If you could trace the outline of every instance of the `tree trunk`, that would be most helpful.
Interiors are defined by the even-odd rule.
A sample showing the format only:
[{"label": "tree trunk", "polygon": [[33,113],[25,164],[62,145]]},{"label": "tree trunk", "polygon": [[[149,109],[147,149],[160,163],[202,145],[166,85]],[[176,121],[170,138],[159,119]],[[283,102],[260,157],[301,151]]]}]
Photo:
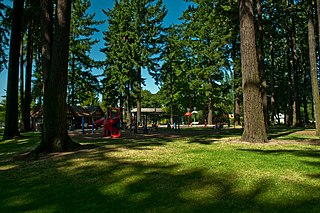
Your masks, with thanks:
[{"label": "tree trunk", "polygon": [[31,108],[30,110],[31,100],[31,84],[32,72],[33,52],[33,20],[30,20],[28,28],[28,36],[26,65],[26,70],[25,89],[25,100],[24,113],[23,111],[24,116],[24,120],[23,120],[25,131],[30,131],[30,114]]},{"label": "tree trunk", "polygon": [[213,98],[209,97],[208,104],[208,110],[207,123],[208,125],[212,125],[213,115],[212,103],[212,99]]},{"label": "tree trunk", "polygon": [[263,142],[267,141],[267,136],[265,124],[264,119],[262,99],[260,91],[260,84],[258,68],[256,49],[255,42],[256,42],[253,18],[253,4],[252,0],[240,0],[240,6],[239,10],[240,18],[240,29],[241,51],[242,78],[244,109],[244,131],[242,137],[242,141],[255,142]]},{"label": "tree trunk", "polygon": [[10,47],[9,60],[8,73],[7,90],[6,105],[6,109],[5,128],[3,138],[4,140],[12,138],[15,136],[19,136],[18,121],[18,92],[19,70],[19,63],[20,47],[22,27],[22,22],[24,2],[23,0],[14,0],[13,7],[13,12],[11,32]]},{"label": "tree trunk", "polygon": [[[25,116],[24,112],[25,106],[25,98],[24,83],[25,85],[24,78],[24,44],[23,45],[24,41],[23,32],[21,36],[20,53],[20,105],[21,117],[23,121],[25,120]],[[23,130],[24,132],[24,123],[22,123],[22,125],[20,128],[21,133]]]},{"label": "tree trunk", "polygon": [[[43,151],[51,152],[68,150],[73,143],[67,133],[66,122],[66,114],[67,110],[66,105],[67,81],[68,67],[69,40],[71,9],[71,0],[57,0],[56,6],[55,27],[54,37],[53,37],[51,68],[47,72],[45,78],[44,105],[44,118],[43,135],[39,149]],[[50,16],[50,8],[52,4],[49,3],[46,8],[45,16]],[[50,34],[50,32],[44,32],[44,35]]]},{"label": "tree trunk", "polygon": [[271,122],[273,126],[275,122],[274,118],[275,116],[275,83],[274,70],[275,65],[274,54],[274,43],[273,32],[271,32],[270,37],[271,42],[270,40],[271,58],[271,67],[270,71],[271,79]]},{"label": "tree trunk", "polygon": [[261,87],[261,91],[263,107],[264,118],[266,130],[268,133],[268,117],[267,98],[267,87],[266,72],[265,67],[264,60],[263,37],[263,33],[262,15],[262,11],[261,0],[257,0],[258,23],[259,47],[258,46],[259,70]]},{"label": "tree trunk", "polygon": [[240,95],[239,93],[241,85],[238,83],[240,77],[239,76],[238,70],[236,64],[236,56],[237,52],[236,43],[236,39],[233,40],[232,49],[232,56],[231,56],[233,61],[234,79],[234,125],[241,125],[240,122]]},{"label": "tree trunk", "polygon": [[317,64],[316,57],[315,37],[314,30],[313,14],[312,7],[312,1],[308,0],[308,31],[309,49],[310,69],[311,80],[312,82],[312,87],[313,99],[315,116],[316,124],[316,135],[320,137],[320,102],[319,95],[318,80],[317,69],[316,62]]},{"label": "tree trunk", "polygon": [[173,120],[173,74],[171,71],[170,76],[170,124],[172,125],[174,123]]},{"label": "tree trunk", "polygon": [[75,106],[75,61],[74,54],[71,54],[72,65],[71,66],[71,73],[72,71],[71,76],[72,74],[71,79],[71,106]]},{"label": "tree trunk", "polygon": [[292,69],[291,62],[291,53],[290,48],[291,44],[289,34],[290,32],[288,26],[286,30],[287,31],[286,42],[287,43],[286,46],[287,64],[288,73],[287,76],[287,91],[288,95],[287,100],[287,108],[288,120],[287,124],[288,126],[292,126],[293,124],[293,109],[292,104],[293,106],[292,99],[292,74],[291,67]]},{"label": "tree trunk", "polygon": [[298,62],[297,50],[296,39],[296,32],[295,19],[294,0],[291,0],[291,4],[292,14],[291,13],[292,20],[292,37],[291,42],[292,40],[293,59],[294,80],[294,111],[293,122],[293,126],[297,127],[301,125],[301,115],[300,108],[299,89],[299,84],[298,86],[299,81]]},{"label": "tree trunk", "polygon": [[126,96],[126,103],[127,111],[126,109],[127,117],[126,115],[127,119],[127,124],[130,128],[131,124],[131,107],[130,100],[131,102],[130,97],[130,83],[128,83],[127,91]]},{"label": "tree trunk", "polygon": [[[304,115],[304,125],[308,124],[309,122],[308,108],[308,104],[307,95],[308,91],[305,90],[304,92],[303,99]],[[307,71],[304,65],[303,72],[303,80],[304,88],[307,88],[309,83],[311,83],[308,80]]]},{"label": "tree trunk", "polygon": [[138,67],[137,72],[137,122],[141,122],[141,90],[142,92],[141,83],[142,79],[141,74],[141,67]]}]

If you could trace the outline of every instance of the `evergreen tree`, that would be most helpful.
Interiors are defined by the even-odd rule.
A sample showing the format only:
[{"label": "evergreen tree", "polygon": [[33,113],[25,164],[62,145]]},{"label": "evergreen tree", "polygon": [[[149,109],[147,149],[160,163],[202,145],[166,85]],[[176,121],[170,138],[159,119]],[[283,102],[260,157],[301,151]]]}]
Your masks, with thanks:
[{"label": "evergreen tree", "polygon": [[[43,69],[45,70],[44,99],[44,103],[43,108],[44,112],[43,117],[43,133],[40,145],[39,146],[36,151],[39,152],[43,151],[47,152],[64,151],[69,149],[75,144],[68,135],[66,127],[66,115],[67,111],[66,102],[67,84],[68,64],[69,42],[71,11],[71,0],[57,0],[55,9],[52,1],[40,1],[42,18],[41,17],[43,34]],[[55,18],[53,23],[53,10],[55,13]]]},{"label": "evergreen tree", "polygon": [[6,53],[9,47],[9,37],[8,37],[10,29],[9,18],[8,20],[9,14],[8,16],[9,10],[8,6],[3,3],[3,0],[0,0],[0,45],[1,43],[0,50],[0,74],[7,65],[7,53]]},{"label": "evergreen tree", "polygon": [[[174,102],[177,102],[178,95],[181,91],[179,85],[181,85],[181,80],[185,79],[183,75],[182,68],[182,64],[185,60],[183,56],[184,56],[184,49],[183,44],[181,40],[182,35],[181,34],[181,29],[179,29],[174,25],[173,25],[166,29],[166,33],[164,37],[164,48],[161,55],[161,58],[163,61],[158,78],[164,85],[164,86],[168,88],[169,105],[170,123],[174,123],[173,118],[174,105]],[[176,107],[175,110],[176,112]]]},{"label": "evergreen tree", "polygon": [[195,65],[191,71],[194,76],[192,79],[194,85],[198,85],[197,87],[202,89],[207,100],[208,112],[208,124],[212,124],[213,114],[213,105],[220,102],[219,98],[220,96],[220,91],[228,91],[221,88],[226,85],[221,84],[225,75],[223,71],[227,64],[227,58],[225,54],[225,50],[228,44],[228,41],[231,36],[230,21],[226,15],[230,12],[232,8],[231,6],[234,1],[221,2],[217,1],[201,0],[199,1],[193,1],[195,4],[189,7],[183,16],[185,27],[184,31],[188,40],[188,45],[190,48],[194,58],[193,60]]},{"label": "evergreen tree", "polygon": [[[146,69],[153,75],[157,68],[157,56],[160,52],[161,35],[163,31],[162,22],[167,12],[162,4],[162,0],[120,0],[115,2],[114,8],[104,13],[108,16],[109,28],[105,33],[104,41],[106,41],[104,51],[107,57],[106,62],[106,67],[105,71],[106,79],[104,82],[109,82],[105,87],[117,88],[120,94],[128,84],[128,88],[135,88],[135,92],[137,100],[137,120],[141,119],[141,85],[144,81],[141,76],[142,67]],[[134,79],[132,83],[127,80],[131,78]]]},{"label": "evergreen tree", "polygon": [[11,27],[10,50],[9,56],[8,77],[7,85],[6,108],[6,115],[5,128],[3,138],[6,140],[19,135],[18,122],[18,90],[19,68],[20,44],[21,39],[23,10],[24,6],[24,0],[15,0],[13,4],[13,15]]},{"label": "evergreen tree", "polygon": [[316,46],[314,29],[313,12],[312,0],[308,0],[308,31],[309,49],[310,69],[311,77],[312,81],[313,101],[315,114],[316,124],[316,135],[320,137],[320,102],[319,95],[318,78],[316,60]]},{"label": "evergreen tree", "polygon": [[92,105],[97,102],[98,98],[99,84],[97,77],[92,74],[92,69],[98,67],[99,63],[93,60],[89,55],[93,45],[94,45],[99,41],[92,38],[93,34],[99,31],[96,27],[104,22],[102,21],[94,21],[95,14],[88,14],[87,10],[89,9],[91,5],[90,0],[75,0],[72,4],[73,8],[72,10],[71,23],[69,61],[69,65],[68,104],[74,105],[79,104],[86,104]]}]

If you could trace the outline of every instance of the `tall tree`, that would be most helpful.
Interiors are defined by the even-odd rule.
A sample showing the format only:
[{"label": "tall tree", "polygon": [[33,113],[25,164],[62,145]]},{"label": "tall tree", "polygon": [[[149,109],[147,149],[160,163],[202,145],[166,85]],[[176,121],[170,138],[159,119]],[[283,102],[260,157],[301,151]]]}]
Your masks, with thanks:
[{"label": "tall tree", "polygon": [[264,115],[265,125],[268,132],[268,123],[267,94],[267,83],[265,66],[264,61],[264,47],[263,49],[264,42],[264,38],[263,21],[261,0],[257,0],[257,4],[258,22],[258,53],[259,63],[258,61],[259,66],[259,70],[261,85],[261,90],[263,107],[263,111]]},{"label": "tall tree", "polygon": [[166,34],[164,40],[164,46],[161,57],[164,62],[161,67],[160,79],[168,86],[169,92],[168,96],[169,98],[169,105],[170,123],[172,124],[174,123],[173,118],[174,113],[173,112],[173,105],[175,92],[179,92],[175,88],[178,87],[178,79],[180,74],[182,74],[181,70],[181,61],[184,60],[180,57],[183,55],[183,48],[181,40],[180,42],[181,34],[178,29],[176,25],[172,25],[166,29]]},{"label": "tall tree", "polygon": [[[30,119],[31,101],[32,97],[31,96],[32,77],[32,73],[34,50],[34,31],[35,27],[34,18],[39,14],[37,10],[35,5],[39,4],[39,1],[34,0],[32,1],[28,0],[26,3],[26,8],[25,12],[27,17],[25,21],[27,24],[27,46],[26,51],[27,51],[26,55],[25,82],[24,97],[21,97],[23,101],[22,113],[23,125],[25,131],[30,131],[31,127],[30,126]],[[24,76],[21,77],[24,78]]]},{"label": "tall tree", "polygon": [[56,0],[55,16],[54,33],[52,33],[52,18],[53,4],[49,1],[41,1],[43,28],[44,43],[43,48],[44,68],[46,71],[45,78],[44,99],[43,136],[38,151],[46,151],[51,152],[68,150],[73,143],[67,133],[66,124],[66,115],[67,111],[66,104],[67,80],[69,47],[70,19],[71,15],[71,0]]},{"label": "tall tree", "polygon": [[[191,1],[195,4],[191,6],[187,10],[183,15],[184,25],[186,26],[184,32],[186,38],[188,38],[188,45],[192,52],[194,58],[192,59],[195,65],[190,71],[196,77],[192,79],[192,84],[196,85],[204,91],[204,94],[207,100],[208,124],[212,124],[213,110],[213,105],[220,102],[220,91],[224,75],[223,70],[227,63],[227,57],[225,57],[225,51],[228,40],[231,36],[230,19],[225,16],[230,12],[234,1],[220,2],[213,2],[209,0],[201,0],[199,1]],[[217,25],[212,23],[223,23],[223,25]]]},{"label": "tall tree", "polygon": [[24,5],[24,0],[15,0],[13,4],[13,15],[11,28],[10,51],[9,56],[8,77],[7,86],[6,109],[6,117],[5,128],[4,132],[3,139],[8,139],[19,135],[18,122],[18,90],[19,70],[19,66],[20,46],[22,27],[22,17]]},{"label": "tall tree", "polygon": [[292,27],[291,36],[293,60],[293,70],[294,82],[293,86],[294,90],[294,107],[293,122],[293,126],[300,126],[301,124],[301,115],[300,108],[299,89],[299,83],[298,85],[299,79],[298,59],[297,51],[296,26],[296,20],[295,1],[293,0],[290,1],[291,5],[291,11]]},{"label": "tall tree", "polygon": [[[162,4],[162,0],[133,0],[129,1],[125,0],[120,0],[115,2],[114,8],[106,13],[109,17],[109,30],[105,32],[106,48],[103,49],[107,56],[106,63],[107,65],[105,74],[107,78],[105,82],[109,82],[108,86],[117,87],[120,92],[124,91],[120,88],[125,88],[124,85],[128,85],[127,79],[129,75],[133,79],[132,86],[134,87],[137,100],[137,120],[141,119],[141,85],[144,81],[141,74],[143,68],[147,69],[152,76],[157,69],[157,58],[160,52],[161,35],[163,32],[162,22],[167,12],[165,8]],[[109,80],[116,78],[117,81]],[[123,51],[127,49],[127,53]],[[119,62],[124,62],[123,64]],[[115,77],[120,76],[120,78]]]},{"label": "tall tree", "polygon": [[1,42],[0,51],[0,72],[3,71],[4,68],[6,68],[7,60],[7,52],[9,45],[9,39],[8,34],[9,36],[10,27],[8,15],[7,15],[9,11],[9,7],[3,3],[3,0],[0,0],[0,44]]},{"label": "tall tree", "polygon": [[258,67],[255,43],[255,34],[253,18],[253,0],[240,0],[239,5],[240,27],[241,54],[242,74],[243,95],[244,115],[244,131],[242,137],[242,141],[257,142],[263,142],[267,141],[267,136],[263,113],[263,107],[261,95],[260,90],[260,85]]},{"label": "tall tree", "polygon": [[310,73],[312,81],[312,87],[313,99],[315,116],[316,124],[316,135],[320,137],[320,101],[319,97],[318,78],[317,68],[316,51],[316,46],[314,28],[312,0],[308,0],[308,33],[309,49],[310,69]]},{"label": "tall tree", "polygon": [[89,14],[88,9],[90,8],[91,4],[89,0],[75,0],[72,4],[71,29],[69,61],[69,65],[68,104],[74,105],[79,104],[84,104],[86,103],[92,105],[96,102],[98,98],[99,84],[97,77],[92,74],[92,69],[98,67],[99,63],[93,60],[89,55],[93,45],[98,44],[98,40],[92,38],[94,33],[99,31],[96,27],[104,22],[102,21],[94,21],[95,14]]}]

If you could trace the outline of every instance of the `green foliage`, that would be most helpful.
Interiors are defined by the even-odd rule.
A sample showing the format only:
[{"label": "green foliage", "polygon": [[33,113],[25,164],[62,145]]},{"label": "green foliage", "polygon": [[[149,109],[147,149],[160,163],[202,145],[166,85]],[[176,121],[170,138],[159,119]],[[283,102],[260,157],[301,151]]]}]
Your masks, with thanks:
[{"label": "green foliage", "polygon": [[2,0],[0,0],[0,44],[0,73],[2,72],[4,68],[7,68],[7,64],[8,58],[7,53],[9,49],[9,44],[10,24],[10,8],[2,2],[4,1]]},{"label": "green foliage", "polygon": [[230,42],[234,33],[232,28],[233,24],[232,20],[226,14],[234,12],[237,5],[234,1],[228,1],[223,3],[219,1],[214,1],[202,0],[200,1],[188,1],[193,3],[184,13],[181,19],[184,22],[178,26],[169,26],[164,37],[164,50],[162,54],[163,63],[159,75],[159,80],[162,85],[161,93],[166,93],[165,104],[168,108],[171,102],[175,111],[178,108],[184,112],[188,108],[204,109],[207,113],[209,100],[212,100],[213,108],[220,113],[226,112],[225,105],[230,106],[232,97],[230,95],[231,84],[230,77],[229,50]]},{"label": "green foliage", "polygon": [[161,108],[162,106],[161,99],[158,94],[152,94],[150,91],[146,90],[142,90],[141,92],[142,102],[142,106],[145,108]]},{"label": "green foliage", "polygon": [[4,126],[5,122],[6,106],[6,101],[7,100],[3,99],[0,104],[0,127]]},{"label": "green foliage", "polygon": [[106,56],[104,78],[103,83],[104,87],[103,91],[104,97],[112,103],[116,103],[118,98],[124,94],[129,95],[130,92],[136,93],[137,86],[145,81],[140,77],[141,73],[141,68],[146,68],[153,76],[157,68],[157,56],[160,52],[160,46],[162,30],[162,21],[166,14],[166,10],[162,5],[162,0],[134,0],[130,1],[124,0],[115,1],[115,6],[108,11],[104,11],[108,19],[108,30],[104,32],[105,47],[101,50]]},{"label": "green foliage", "polygon": [[77,0],[73,2],[72,8],[70,45],[69,64],[69,73],[68,96],[68,103],[74,105],[79,104],[86,105],[84,104],[93,105],[98,101],[98,92],[100,91],[98,78],[92,74],[93,69],[99,67],[100,63],[94,60],[89,56],[92,46],[99,41],[93,38],[94,33],[99,31],[97,27],[105,21],[94,21],[95,14],[88,14],[87,11],[91,5],[90,0]]}]

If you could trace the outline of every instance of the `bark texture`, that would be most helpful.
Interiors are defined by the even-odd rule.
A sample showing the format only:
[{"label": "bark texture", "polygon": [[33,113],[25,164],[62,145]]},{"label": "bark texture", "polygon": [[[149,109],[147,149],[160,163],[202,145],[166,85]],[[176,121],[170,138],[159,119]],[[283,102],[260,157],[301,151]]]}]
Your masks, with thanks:
[{"label": "bark texture", "polygon": [[[47,61],[51,66],[46,68],[44,95],[44,116],[43,135],[40,146],[40,151],[55,152],[68,150],[73,143],[67,133],[66,122],[66,105],[67,83],[68,64],[69,42],[71,7],[71,0],[57,0],[56,6],[55,27],[52,46],[51,56],[51,60]],[[43,14],[46,18],[46,23],[50,22],[51,3],[48,3],[47,8]],[[50,41],[50,36],[51,32],[44,32],[44,38],[45,42]],[[50,56],[50,49],[47,49],[44,56]],[[50,46],[50,42],[46,45]]]},{"label": "bark texture", "polygon": [[31,84],[32,72],[33,52],[33,20],[30,20],[28,27],[28,37],[26,62],[27,62],[26,66],[25,87],[24,110],[23,114],[24,114],[23,118],[25,118],[23,120],[25,131],[30,131],[30,114],[31,108],[30,110],[31,100]]},{"label": "bark texture", "polygon": [[13,14],[11,32],[10,45],[9,60],[8,73],[7,90],[6,105],[6,109],[5,128],[3,138],[4,140],[12,138],[15,136],[19,136],[18,121],[18,92],[19,70],[19,65],[20,47],[22,26],[22,22],[24,1],[22,0],[14,0],[13,7]]},{"label": "bark texture", "polygon": [[259,70],[261,87],[261,91],[263,107],[264,118],[266,130],[268,133],[268,117],[267,98],[267,83],[265,66],[264,61],[264,57],[263,38],[264,40],[263,33],[264,35],[263,29],[263,25],[262,20],[263,22],[262,15],[262,11],[261,0],[257,0],[258,23],[259,45],[258,50],[259,66]]},{"label": "bark texture", "polygon": [[264,120],[263,107],[261,95],[260,90],[260,84],[256,51],[255,40],[256,42],[253,18],[253,4],[252,0],[240,0],[239,8],[240,20],[240,28],[241,50],[241,59],[243,96],[244,112],[244,131],[242,137],[242,141],[255,142],[263,142],[267,141],[267,136],[265,124]]},{"label": "bark texture", "polygon": [[295,21],[296,17],[295,10],[294,11],[295,5],[294,0],[291,0],[291,8],[292,14],[291,12],[292,24],[292,30],[291,34],[292,38],[291,37],[293,56],[293,68],[294,74],[293,72],[294,78],[294,86],[293,84],[294,92],[294,103],[293,126],[297,127],[301,125],[301,113],[300,108],[299,89],[299,84],[298,86],[299,80],[298,61],[297,49],[296,40],[296,26]]},{"label": "bark texture", "polygon": [[315,117],[316,123],[316,135],[320,137],[320,105],[319,94],[318,81],[316,61],[316,47],[315,40],[314,25],[313,16],[312,5],[312,1],[308,0],[308,32],[309,50],[310,68],[310,72],[312,84],[312,88],[313,98]]}]

